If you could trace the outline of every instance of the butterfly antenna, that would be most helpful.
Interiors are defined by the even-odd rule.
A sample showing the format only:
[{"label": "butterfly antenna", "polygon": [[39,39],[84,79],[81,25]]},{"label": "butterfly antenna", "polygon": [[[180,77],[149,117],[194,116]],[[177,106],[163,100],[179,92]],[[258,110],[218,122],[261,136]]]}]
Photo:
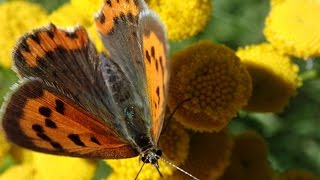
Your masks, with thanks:
[{"label": "butterfly antenna", "polygon": [[140,169],[135,178],[135,180],[137,180],[137,179],[143,168],[145,164],[145,163],[144,161]]},{"label": "butterfly antenna", "polygon": [[181,168],[166,160],[159,156],[158,155],[159,159],[160,159],[171,166],[177,169],[183,173],[187,175],[193,179],[196,180],[200,180],[200,179],[194,176]]},{"label": "butterfly antenna", "polygon": [[165,123],[164,127],[162,132],[165,132],[168,126],[169,122],[172,118],[176,111],[186,102],[190,100],[191,100],[191,98],[187,98],[189,99],[186,99],[179,103],[172,112],[166,120]]}]

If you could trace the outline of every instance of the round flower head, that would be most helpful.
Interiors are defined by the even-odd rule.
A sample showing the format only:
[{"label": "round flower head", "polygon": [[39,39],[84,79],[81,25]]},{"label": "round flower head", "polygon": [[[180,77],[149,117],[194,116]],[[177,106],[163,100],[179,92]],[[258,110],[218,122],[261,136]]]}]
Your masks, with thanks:
[{"label": "round flower head", "polygon": [[38,5],[32,3],[21,1],[14,1],[10,2],[0,3],[0,32],[1,36],[0,47],[1,47],[0,52],[0,66],[11,67],[12,63],[11,53],[17,41],[25,32],[29,31],[34,28],[39,26],[45,24],[47,19],[47,14],[45,10]]},{"label": "round flower head", "polygon": [[[97,164],[95,161],[78,158],[61,156],[50,155],[36,152],[32,152],[32,159],[31,163],[34,168],[36,172],[34,180],[40,180],[63,179],[74,180],[85,179],[92,179],[96,170]],[[29,164],[31,162],[24,162]]]},{"label": "round flower head", "polygon": [[147,2],[150,8],[157,12],[162,20],[166,26],[168,31],[168,36],[170,40],[180,40],[185,39],[191,37],[195,35],[204,29],[210,17],[212,9],[211,0],[194,0],[190,1],[180,0],[148,0]]},{"label": "round flower head", "polygon": [[[136,177],[142,165],[141,161],[138,156],[133,158],[124,159],[110,160],[105,160],[105,162],[109,165],[110,165],[113,170],[112,175],[111,177],[115,179],[128,179],[132,178],[132,179]],[[144,165],[144,166],[138,177],[139,180],[150,180],[150,179],[154,180],[161,179],[161,178],[158,172],[154,166],[149,163],[148,163]],[[171,166],[160,160],[158,161],[159,165],[159,169],[162,175],[164,176],[168,176],[172,174],[174,170]]]},{"label": "round flower head", "polygon": [[278,180],[319,180],[320,178],[320,177],[319,177],[315,175],[310,172],[303,170],[291,169],[293,170],[289,170],[286,172],[281,174],[277,179]]},{"label": "round flower head", "polygon": [[264,33],[269,42],[278,49],[282,51],[287,54],[306,59],[313,56],[320,56],[320,23],[317,22],[320,17],[320,5],[319,1],[315,0],[304,0],[306,1],[298,0],[274,0],[271,4],[271,10],[265,22],[265,26]]},{"label": "round flower head", "polygon": [[247,68],[252,78],[253,88],[252,95],[245,109],[254,111],[267,112],[281,112],[288,103],[289,99],[296,94],[296,90],[301,85],[301,81],[298,75],[299,70],[298,66],[291,61],[289,57],[282,54],[277,51],[271,45],[267,44],[259,44],[261,45],[246,46],[248,47],[240,48],[237,52],[237,54],[240,58],[242,62]]},{"label": "round flower head", "polygon": [[164,127],[163,132],[159,141],[159,146],[160,148],[163,152],[163,157],[168,160],[172,163],[178,166],[182,163],[184,162],[188,155],[189,147],[189,140],[190,142],[189,136],[185,129],[184,129],[182,125],[181,125],[173,119],[169,121],[168,127]]},{"label": "round flower head", "polygon": [[[233,143],[231,138],[226,130],[223,130],[218,133],[199,133],[191,134],[190,148],[188,157],[184,164],[180,166],[182,169],[200,179],[216,179],[220,177],[223,173],[226,168],[229,164],[229,160],[231,155],[232,147]],[[176,170],[172,176],[168,177],[169,180],[186,179],[188,176],[181,172]]]},{"label": "round flower head", "polygon": [[220,180],[235,180],[233,179],[242,180],[254,179],[261,180],[270,180],[272,176],[272,172],[269,166],[267,158],[267,146],[263,138],[254,132],[246,132],[234,138],[234,147],[232,153],[231,159],[231,163],[226,170]]},{"label": "round flower head", "polygon": [[171,60],[171,67],[172,67],[168,101],[169,106],[171,110],[177,107],[180,103],[181,105],[175,114],[176,119],[185,126],[200,131],[218,131],[225,127],[230,119],[236,115],[236,114],[247,102],[251,93],[251,79],[247,71],[233,51],[225,46],[217,45],[205,41],[197,43],[175,54]]}]

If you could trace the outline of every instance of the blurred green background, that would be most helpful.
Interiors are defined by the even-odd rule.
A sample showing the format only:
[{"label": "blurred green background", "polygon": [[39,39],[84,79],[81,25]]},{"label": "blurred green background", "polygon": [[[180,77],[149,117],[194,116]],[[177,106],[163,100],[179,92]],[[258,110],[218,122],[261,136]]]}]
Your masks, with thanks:
[{"label": "blurred green background", "polygon": [[[232,133],[237,134],[247,129],[254,129],[264,136],[269,146],[269,159],[273,168],[279,171],[283,171],[289,168],[300,168],[308,170],[320,175],[320,81],[319,76],[320,66],[319,59],[314,59],[307,62],[297,59],[293,60],[300,66],[300,74],[303,80],[303,86],[299,89],[296,97],[292,98],[287,108],[281,114],[267,113],[256,113],[240,112],[238,117],[231,121],[230,128]],[[262,32],[264,24],[264,20],[268,13],[269,9],[269,1],[263,0],[213,0],[213,16],[205,31],[197,36],[187,40],[179,42],[170,42],[172,53],[200,39],[208,39],[218,43],[224,44],[234,49],[245,45],[256,44],[265,41]],[[13,83],[17,81],[16,75],[9,69],[0,68],[0,96],[4,97]],[[31,0],[32,2],[39,3],[50,12],[66,2],[65,0]],[[3,101],[1,97],[0,103]]]}]

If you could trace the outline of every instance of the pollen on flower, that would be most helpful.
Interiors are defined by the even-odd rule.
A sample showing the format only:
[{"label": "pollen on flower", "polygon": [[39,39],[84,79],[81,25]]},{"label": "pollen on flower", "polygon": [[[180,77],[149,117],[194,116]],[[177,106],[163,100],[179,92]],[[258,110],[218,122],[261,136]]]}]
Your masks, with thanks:
[{"label": "pollen on flower", "polygon": [[234,147],[232,151],[231,159],[231,163],[226,170],[223,175],[220,179],[223,180],[231,180],[235,179],[240,180],[256,179],[263,180],[270,180],[272,176],[272,171],[267,158],[268,151],[267,150],[267,146],[263,138],[263,137],[252,131],[248,131],[241,134],[235,137],[234,142]]},{"label": "pollen on flower", "polygon": [[12,166],[0,175],[0,179],[5,180],[28,179],[34,179],[34,174],[35,176],[36,171],[32,165],[33,164],[24,163],[26,164],[16,165]]},{"label": "pollen on flower", "polygon": [[[141,161],[140,161],[139,157],[135,157],[133,158],[125,159],[109,160],[105,160],[105,162],[109,165],[110,165],[113,170],[112,175],[115,179],[121,179],[118,177],[136,177],[142,165]],[[145,164],[140,174],[139,175],[139,180],[147,180],[151,179],[156,180],[161,178],[158,172],[154,166],[148,163],[149,164]],[[168,176],[172,174],[174,170],[171,166],[167,164],[160,160],[158,161],[161,173],[164,176]]]},{"label": "pollen on flower", "polygon": [[0,165],[6,155],[10,148],[10,144],[7,142],[3,133],[3,132],[0,131]]},{"label": "pollen on flower", "polygon": [[168,30],[168,35],[170,40],[180,40],[188,38],[193,36],[202,31],[205,27],[210,17],[212,9],[212,0],[194,0],[190,1],[176,0],[148,0],[147,2],[150,8],[157,12],[162,20],[166,26]]},{"label": "pollen on flower", "polygon": [[[230,163],[230,159],[233,145],[232,139],[227,130],[223,130],[218,133],[198,133],[190,134],[191,137],[189,154],[187,160],[180,167],[185,170],[189,173],[200,179],[218,179],[223,173]],[[187,176],[183,173],[179,171],[175,171],[173,175],[165,179],[172,180],[187,179]]]},{"label": "pollen on flower", "polygon": [[289,57],[280,53],[274,48],[269,44],[264,43],[264,44],[248,46],[243,48],[240,48],[237,52],[237,54],[240,58],[242,62],[247,68],[252,78],[253,88],[252,95],[245,109],[253,111],[268,112],[281,112],[288,103],[289,99],[296,94],[297,88],[301,85],[301,81],[298,75],[299,70],[298,66],[291,61]]},{"label": "pollen on flower", "polygon": [[172,68],[168,102],[170,109],[174,109],[178,104],[184,102],[175,114],[176,119],[185,126],[200,131],[218,131],[225,127],[230,119],[235,116],[238,111],[246,104],[251,94],[251,79],[247,71],[233,51],[225,46],[215,45],[209,42],[200,42],[175,54],[172,58],[171,63]]},{"label": "pollen on flower", "polygon": [[[12,63],[11,56],[12,50],[18,39],[20,37],[26,32],[38,26],[43,25],[46,23],[47,16],[47,12],[40,6],[26,1],[13,1],[11,2],[1,3],[0,8],[0,31],[1,35],[0,48],[1,46],[0,53],[0,66],[7,67],[11,67]],[[36,16],[33,15],[36,14]]]},{"label": "pollen on flower", "polygon": [[189,136],[185,129],[184,129],[182,125],[172,119],[169,123],[167,128],[164,127],[163,133],[159,141],[159,147],[162,149],[163,153],[163,157],[178,166],[185,161],[188,155],[189,149],[189,140],[190,142]]},{"label": "pollen on flower", "polygon": [[310,57],[316,56],[320,56],[320,25],[317,21],[320,17],[320,5],[319,1],[311,0],[307,0],[303,1],[299,0],[272,0],[271,3],[271,9],[269,14],[265,22],[265,26],[264,33],[269,42],[278,49],[283,52],[287,54],[306,59]]}]

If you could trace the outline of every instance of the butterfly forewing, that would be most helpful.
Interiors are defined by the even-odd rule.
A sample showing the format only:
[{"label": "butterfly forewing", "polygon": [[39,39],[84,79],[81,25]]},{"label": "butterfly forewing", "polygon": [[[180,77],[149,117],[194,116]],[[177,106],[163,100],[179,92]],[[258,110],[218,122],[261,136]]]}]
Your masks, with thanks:
[{"label": "butterfly forewing", "polygon": [[146,10],[141,13],[140,18],[140,26],[142,34],[143,48],[144,60],[145,68],[145,72],[147,79],[147,89],[152,117],[152,134],[156,142],[158,139],[161,132],[162,125],[166,107],[167,87],[169,78],[168,65],[168,49],[167,40],[165,32],[164,27],[160,21],[156,14],[148,10]]},{"label": "butterfly forewing", "polygon": [[3,127],[9,140],[17,144],[27,148],[47,153],[81,157],[100,158],[117,158],[132,157],[137,155],[137,153],[126,140],[121,139],[119,135],[106,125],[103,121],[99,120],[86,112],[76,104],[55,91],[52,87],[47,86],[36,80],[30,80],[22,83],[18,89],[12,95],[9,102],[4,109],[3,122]]}]

